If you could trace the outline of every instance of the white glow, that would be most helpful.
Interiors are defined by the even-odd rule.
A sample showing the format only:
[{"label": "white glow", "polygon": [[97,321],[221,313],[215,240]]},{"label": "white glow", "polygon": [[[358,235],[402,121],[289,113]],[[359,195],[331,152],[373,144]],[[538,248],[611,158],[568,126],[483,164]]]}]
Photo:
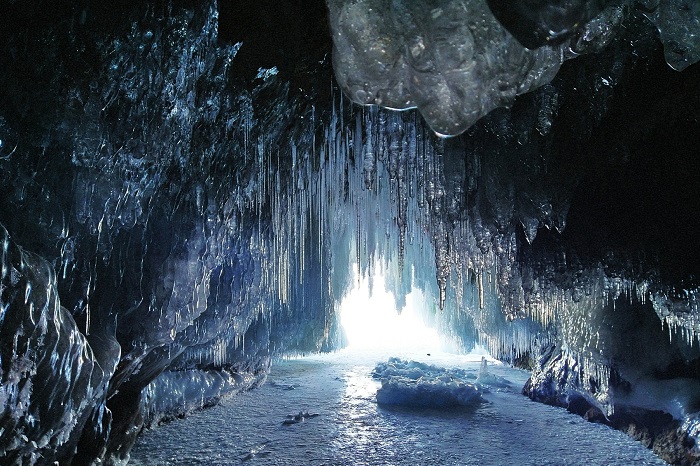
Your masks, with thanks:
[{"label": "white glow", "polygon": [[436,330],[428,327],[424,324],[414,304],[424,302],[416,291],[407,295],[406,306],[400,314],[397,313],[395,299],[392,293],[386,291],[383,276],[375,274],[372,297],[369,292],[368,280],[362,280],[345,298],[341,304],[340,313],[341,323],[348,339],[348,347],[354,349],[377,349],[437,351],[441,344],[439,336]]}]

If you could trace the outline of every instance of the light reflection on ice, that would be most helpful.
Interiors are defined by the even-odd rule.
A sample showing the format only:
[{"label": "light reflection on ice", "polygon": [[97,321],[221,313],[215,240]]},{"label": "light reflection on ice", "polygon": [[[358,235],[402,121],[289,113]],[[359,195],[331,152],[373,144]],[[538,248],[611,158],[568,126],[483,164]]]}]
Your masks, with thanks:
[{"label": "light reflection on ice", "polygon": [[366,366],[358,366],[346,371],[344,375],[344,392],[338,406],[337,416],[338,422],[338,434],[333,440],[333,449],[341,452],[350,451],[355,449],[362,450],[371,449],[379,441],[373,433],[374,424],[377,420],[377,411],[376,404],[373,399],[377,389],[376,383],[366,375]]},{"label": "light reflection on ice", "polygon": [[[376,393],[379,383],[370,376],[376,364],[395,356],[432,365],[459,370],[469,380],[479,378],[482,355],[451,355],[440,353],[350,351],[344,350],[337,353],[282,361],[274,364],[268,382],[258,389],[227,399],[224,404],[154,430],[145,432],[135,446],[132,458],[135,465],[195,464],[316,465],[355,465],[359,464],[484,465],[519,464],[523,465],[644,464],[665,464],[649,451],[623,434],[600,425],[589,423],[560,409],[532,402],[518,393],[527,376],[525,372],[489,362],[488,373],[512,381],[513,390],[493,390],[483,393],[486,401],[473,411],[422,409],[399,407],[384,408],[376,403]],[[286,416],[301,411],[320,414],[293,425],[282,425]]]},{"label": "light reflection on ice", "polygon": [[344,381],[345,385],[344,400],[353,405],[358,405],[365,401],[372,401],[380,384],[375,380],[368,376],[367,366],[355,366],[344,373]]}]

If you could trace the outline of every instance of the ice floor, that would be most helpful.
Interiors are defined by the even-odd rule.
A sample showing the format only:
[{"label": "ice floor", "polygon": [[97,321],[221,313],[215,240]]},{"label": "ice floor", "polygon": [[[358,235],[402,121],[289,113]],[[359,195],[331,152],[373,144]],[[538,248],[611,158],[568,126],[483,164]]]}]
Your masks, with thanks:
[{"label": "ice floor", "polygon": [[[143,433],[133,450],[130,465],[231,465],[235,464],[270,465],[601,465],[666,464],[624,434],[601,425],[589,423],[563,410],[533,402],[519,394],[528,373],[495,364],[489,366],[490,372],[512,382],[511,388],[493,389],[484,395],[486,402],[473,409],[434,410],[430,409],[386,408],[376,403],[376,392],[381,384],[370,375],[376,363],[397,356],[441,366],[465,368],[476,377],[479,372],[480,356],[343,352],[278,362],[274,366],[266,384],[259,389],[230,398],[218,406]],[[300,422],[284,421],[301,412],[310,415]]]}]

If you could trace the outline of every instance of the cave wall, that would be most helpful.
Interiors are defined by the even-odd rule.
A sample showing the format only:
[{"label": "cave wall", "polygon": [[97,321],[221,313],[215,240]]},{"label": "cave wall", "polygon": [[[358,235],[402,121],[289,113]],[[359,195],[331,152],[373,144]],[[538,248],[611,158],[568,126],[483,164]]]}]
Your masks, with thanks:
[{"label": "cave wall", "polygon": [[[257,78],[232,65],[243,43],[219,40],[217,4],[178,2],[95,4],[9,2],[3,5],[0,113],[0,222],[3,226],[2,313],[2,454],[8,461],[17,463],[88,462],[100,457],[115,463],[125,460],[140,428],[215,402],[222,396],[262,383],[274,354],[315,351],[334,345],[337,335],[329,268],[319,257],[329,255],[308,190],[316,130],[312,99],[275,75],[275,68]],[[313,81],[300,70],[295,79]]]}]

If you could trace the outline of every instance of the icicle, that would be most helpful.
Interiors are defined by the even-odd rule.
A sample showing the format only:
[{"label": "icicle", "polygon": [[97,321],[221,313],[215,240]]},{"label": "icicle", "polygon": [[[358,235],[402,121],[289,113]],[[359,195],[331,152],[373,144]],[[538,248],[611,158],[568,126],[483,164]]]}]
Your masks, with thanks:
[{"label": "icicle", "polygon": [[[365,139],[363,163],[363,170],[366,189],[370,191],[374,189],[377,167],[377,160],[374,145],[373,147],[372,126],[372,120],[368,118],[365,122]],[[357,143],[361,143],[361,138]]]},{"label": "icicle", "polygon": [[484,291],[483,284],[482,273],[480,270],[477,274],[477,285],[479,301],[479,309],[483,310],[484,308]]}]

